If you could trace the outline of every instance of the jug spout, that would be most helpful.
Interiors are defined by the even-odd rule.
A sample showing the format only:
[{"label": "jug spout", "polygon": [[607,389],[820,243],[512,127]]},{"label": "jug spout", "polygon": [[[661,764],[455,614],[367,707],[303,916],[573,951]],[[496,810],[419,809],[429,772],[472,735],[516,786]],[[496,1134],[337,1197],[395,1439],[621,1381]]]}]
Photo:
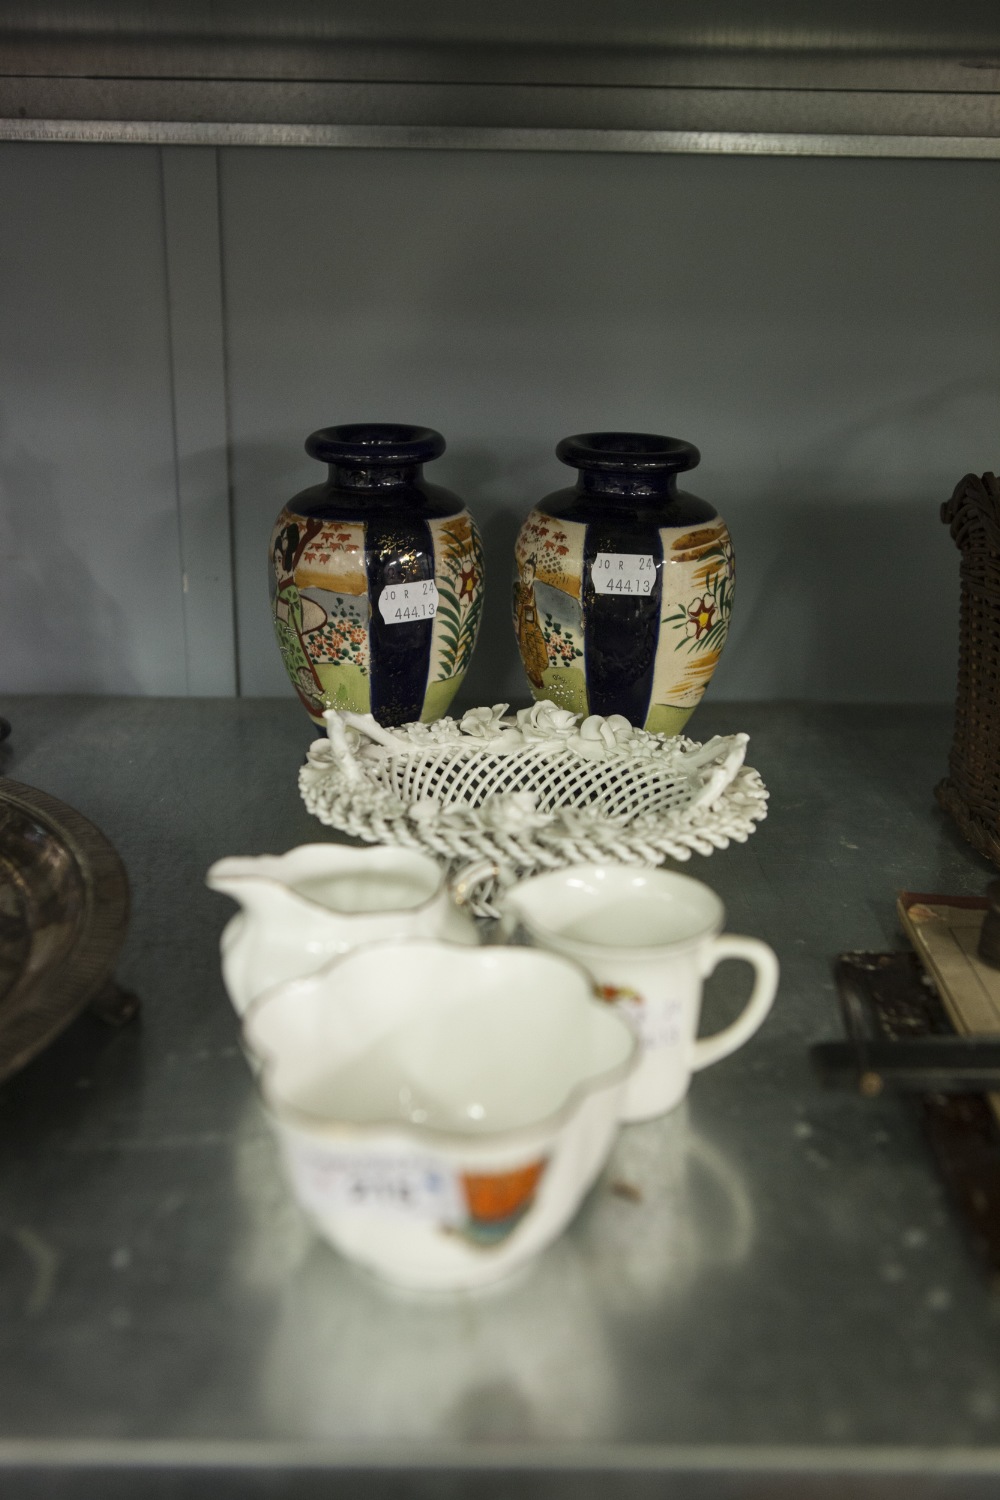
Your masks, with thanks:
[{"label": "jug spout", "polygon": [[242,909],[228,923],[221,939],[224,979],[237,1010],[242,1014],[254,997],[268,987],[309,973],[358,944],[423,935],[475,946],[476,934],[473,922],[452,903],[438,862],[419,852],[390,847],[356,848],[328,843],[301,846],[280,856],[230,857],[215,862],[205,875],[208,886],[234,899]]},{"label": "jug spout", "polygon": [[283,883],[277,879],[268,867],[274,861],[267,857],[226,857],[214,863],[206,874],[206,884],[212,889],[227,895],[238,902],[244,909],[263,912],[271,909],[288,895]]}]

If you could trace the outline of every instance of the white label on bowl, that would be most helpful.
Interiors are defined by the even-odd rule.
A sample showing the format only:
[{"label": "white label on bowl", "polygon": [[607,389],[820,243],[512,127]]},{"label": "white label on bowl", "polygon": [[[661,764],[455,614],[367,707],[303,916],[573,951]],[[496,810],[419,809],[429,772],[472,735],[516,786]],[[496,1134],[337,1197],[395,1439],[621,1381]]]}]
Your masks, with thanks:
[{"label": "white label on bowl", "polygon": [[596,593],[630,596],[644,596],[651,594],[656,575],[655,559],[650,555],[611,553],[600,552],[596,555],[591,566],[591,576]]},{"label": "white label on bowl", "polygon": [[462,1223],[468,1214],[458,1177],[446,1163],[431,1157],[344,1152],[290,1141],[288,1158],[301,1201],[318,1212],[349,1212],[416,1219],[427,1222],[454,1225]]},{"label": "white label on bowl", "polygon": [[384,621],[388,624],[400,624],[432,619],[437,611],[439,597],[435,581],[431,579],[408,583],[391,585],[383,588],[379,597],[379,610]]}]

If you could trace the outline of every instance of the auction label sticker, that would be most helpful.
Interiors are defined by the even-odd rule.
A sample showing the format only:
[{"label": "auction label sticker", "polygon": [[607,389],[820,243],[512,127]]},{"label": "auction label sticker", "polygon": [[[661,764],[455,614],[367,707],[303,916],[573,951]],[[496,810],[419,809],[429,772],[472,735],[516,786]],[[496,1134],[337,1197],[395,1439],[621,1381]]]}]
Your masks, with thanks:
[{"label": "auction label sticker", "polygon": [[615,1000],[615,1007],[625,1016],[645,1048],[651,1050],[659,1048],[679,1045],[682,1039],[681,1022],[683,1007],[679,1000],[651,1002],[636,994],[624,996]]},{"label": "auction label sticker", "polygon": [[647,555],[600,552],[595,557],[591,565],[591,576],[596,593],[629,596],[645,596],[651,594],[656,575],[656,566],[653,556]]},{"label": "auction label sticker", "polygon": [[462,1223],[468,1214],[458,1176],[446,1163],[431,1157],[343,1152],[291,1140],[287,1143],[290,1166],[302,1201],[319,1213],[347,1212],[455,1225]]},{"label": "auction label sticker", "polygon": [[410,623],[434,618],[438,607],[439,597],[435,581],[431,579],[408,583],[384,586],[380,594],[378,603],[381,616],[387,624]]}]

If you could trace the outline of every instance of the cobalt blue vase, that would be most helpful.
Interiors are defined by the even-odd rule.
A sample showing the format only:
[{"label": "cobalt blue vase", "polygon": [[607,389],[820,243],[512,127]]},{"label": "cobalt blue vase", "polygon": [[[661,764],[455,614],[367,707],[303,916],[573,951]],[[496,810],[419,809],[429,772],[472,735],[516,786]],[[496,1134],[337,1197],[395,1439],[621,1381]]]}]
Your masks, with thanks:
[{"label": "cobalt blue vase", "polygon": [[432,429],[394,424],[354,424],[320,429],[307,439],[306,452],[329,466],[327,481],[301,492],[285,505],[271,533],[270,590],[277,641],[294,690],[317,725],[328,707],[371,713],[383,726],[434,720],[445,713],[465,674],[476,642],[482,610],[484,569],[480,534],[462,499],[424,480],[422,468],[446,449],[443,437]]},{"label": "cobalt blue vase", "polygon": [[579,472],[576,485],[548,496],[527,516],[515,547],[514,618],[519,647],[533,696],[582,714],[620,715],[652,732],[679,733],[702,696],[719,659],[728,632],[735,573],[733,550],[728,530],[712,504],[677,488],[677,476],[699,463],[700,452],[688,442],[652,434],[604,431],[564,439],[556,448],[557,457]]}]

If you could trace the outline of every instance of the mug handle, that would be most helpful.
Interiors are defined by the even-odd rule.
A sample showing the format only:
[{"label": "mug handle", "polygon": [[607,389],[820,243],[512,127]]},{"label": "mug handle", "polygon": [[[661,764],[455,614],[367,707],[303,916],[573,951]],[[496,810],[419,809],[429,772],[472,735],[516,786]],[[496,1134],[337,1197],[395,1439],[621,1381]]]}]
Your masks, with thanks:
[{"label": "mug handle", "polygon": [[754,987],[745,1008],[736,1020],[715,1035],[695,1041],[691,1062],[691,1071],[698,1071],[728,1056],[745,1043],[758,1029],[771,1009],[778,984],[779,968],[777,957],[768,945],[757,939],[738,935],[725,934],[713,940],[710,956],[711,962],[705,977],[713,972],[719,963],[727,959],[741,959],[751,964],[756,972]]}]

